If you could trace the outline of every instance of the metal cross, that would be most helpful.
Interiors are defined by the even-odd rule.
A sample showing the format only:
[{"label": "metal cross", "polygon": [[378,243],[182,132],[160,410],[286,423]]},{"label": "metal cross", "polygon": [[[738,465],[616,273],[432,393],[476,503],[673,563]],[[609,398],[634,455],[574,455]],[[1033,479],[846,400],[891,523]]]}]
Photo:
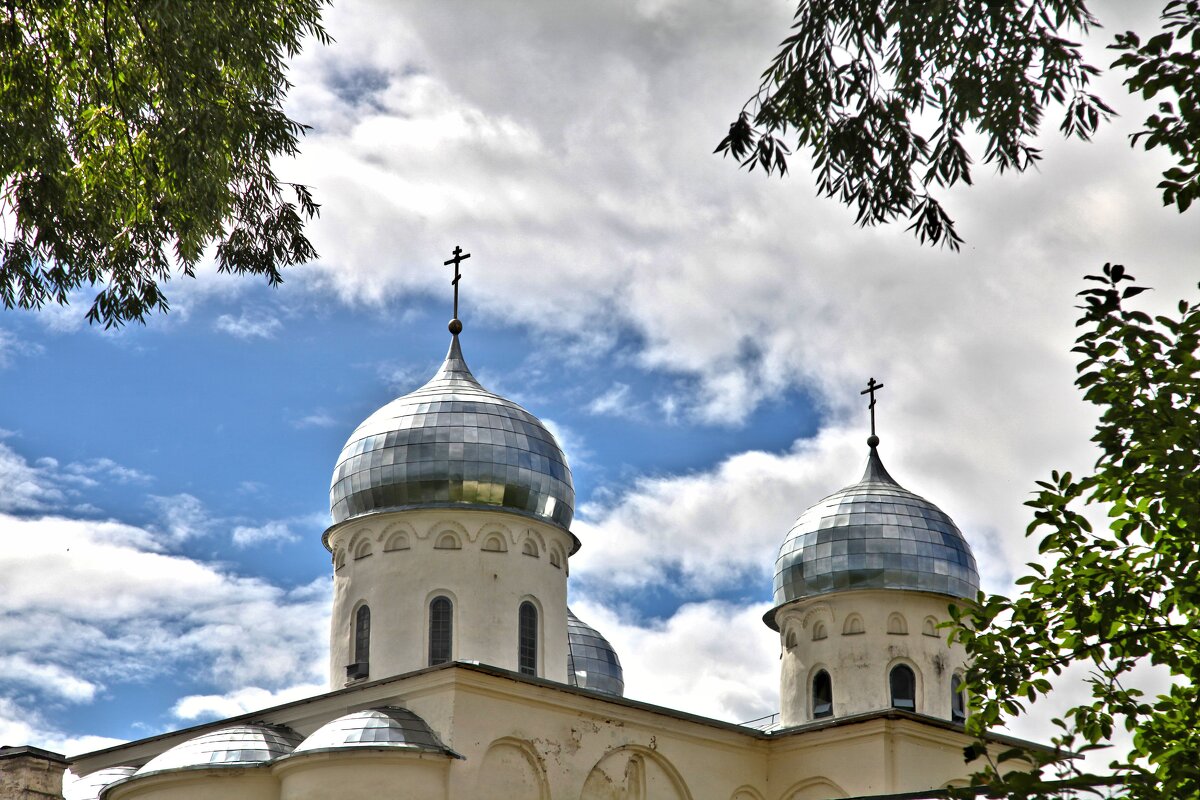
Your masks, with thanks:
[{"label": "metal cross", "polygon": [[461,277],[459,270],[460,263],[464,260],[471,257],[469,253],[464,254],[460,246],[456,246],[452,253],[453,257],[449,260],[445,261],[444,265],[454,265],[455,273],[452,282],[454,289],[454,297],[453,318],[458,320],[458,307],[459,289],[458,285]]},{"label": "metal cross", "polygon": [[877,383],[875,379],[871,377],[868,383],[867,388],[861,391],[860,394],[870,394],[870,400],[869,407],[871,419],[871,435],[876,436],[875,425],[875,408],[876,402],[875,395],[875,391],[884,387],[883,383]]}]

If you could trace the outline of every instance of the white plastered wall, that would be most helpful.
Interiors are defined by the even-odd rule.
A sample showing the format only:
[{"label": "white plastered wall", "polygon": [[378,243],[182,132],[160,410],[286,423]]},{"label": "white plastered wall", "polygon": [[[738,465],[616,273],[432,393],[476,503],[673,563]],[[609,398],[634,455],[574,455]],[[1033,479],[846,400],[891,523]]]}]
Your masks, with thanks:
[{"label": "white plastered wall", "polygon": [[566,682],[567,642],[566,603],[567,555],[574,544],[569,534],[555,526],[510,513],[448,508],[383,513],[342,523],[331,530],[327,540],[333,554],[334,586],[330,650],[330,686],[335,689],[350,684],[345,668],[354,661],[354,620],[357,609],[365,602],[371,611],[369,681],[400,674],[429,666],[429,603],[440,594],[453,602],[452,660],[474,661],[516,671],[518,667],[518,610],[522,602],[531,601],[538,610],[537,676]]},{"label": "white plastered wall", "polygon": [[[831,676],[834,718],[892,707],[888,675],[895,664],[907,664],[916,675],[916,713],[951,720],[951,676],[965,669],[966,655],[961,645],[947,643],[948,631],[935,626],[949,619],[948,606],[955,601],[943,595],[901,590],[865,590],[838,592],[797,601],[778,610],[775,619],[779,627],[782,653],[780,686],[781,720],[786,727],[812,721],[811,683],[818,670],[825,669]],[[856,615],[862,626],[853,624]]]}]

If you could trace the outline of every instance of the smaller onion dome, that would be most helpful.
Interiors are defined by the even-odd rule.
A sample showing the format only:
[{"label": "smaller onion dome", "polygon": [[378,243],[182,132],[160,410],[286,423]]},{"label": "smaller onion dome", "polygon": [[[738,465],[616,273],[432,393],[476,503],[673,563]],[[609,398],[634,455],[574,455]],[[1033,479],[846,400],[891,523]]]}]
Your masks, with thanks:
[{"label": "smaller onion dome", "polygon": [[424,720],[409,710],[398,707],[381,707],[351,713],[335,719],[319,728],[294,749],[295,754],[319,750],[365,747],[407,749],[453,755]]},{"label": "smaller onion dome", "polygon": [[617,696],[623,696],[624,685],[623,670],[615,649],[599,632],[576,617],[568,608],[567,612],[569,649],[567,669],[569,685]]},{"label": "smaller onion dome", "polygon": [[97,800],[103,790],[113,783],[131,776],[138,770],[134,766],[117,766],[109,768],[102,769],[74,779],[64,776],[63,788],[62,792],[64,800]]},{"label": "smaller onion dome", "polygon": [[176,769],[215,766],[252,766],[274,760],[291,752],[302,740],[301,736],[287,727],[250,724],[239,725],[208,732],[173,747],[152,759],[137,771],[137,775]]},{"label": "smaller onion dome", "polygon": [[975,601],[980,581],[971,548],[951,518],[932,503],[898,485],[884,467],[876,449],[877,437],[871,436],[868,464],[861,480],[829,496],[805,511],[795,522],[780,548],[774,579],[774,608],[765,615],[765,622],[775,629],[774,616],[779,607],[798,599],[841,591],[863,589],[896,589],[929,592]]}]

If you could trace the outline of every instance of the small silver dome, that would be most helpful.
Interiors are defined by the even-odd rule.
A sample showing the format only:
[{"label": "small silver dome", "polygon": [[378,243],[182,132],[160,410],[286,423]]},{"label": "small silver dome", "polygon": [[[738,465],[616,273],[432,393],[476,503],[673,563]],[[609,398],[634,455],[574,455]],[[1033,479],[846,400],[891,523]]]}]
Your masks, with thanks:
[{"label": "small silver dome", "polygon": [[424,720],[409,710],[397,707],[381,707],[351,713],[338,718],[322,726],[295,748],[294,754],[317,750],[364,747],[379,747],[405,749],[451,754]]},{"label": "small silver dome", "polygon": [[610,643],[597,631],[576,617],[568,608],[567,612],[568,630],[568,681],[569,685],[623,697],[624,684],[622,667],[616,652]]},{"label": "small silver dome", "polygon": [[211,766],[250,766],[271,761],[292,751],[303,740],[300,735],[286,727],[249,724],[234,726],[205,733],[171,748],[155,757],[137,771],[137,775],[183,768]]},{"label": "small silver dome", "polygon": [[64,800],[98,800],[101,793],[106,787],[117,781],[130,777],[137,771],[137,767],[127,766],[117,766],[96,771],[72,780],[64,779],[62,792]]},{"label": "small silver dome", "polygon": [[575,497],[567,459],[552,435],[538,419],[518,405],[484,389],[468,369],[455,334],[442,368],[424,386],[385,405],[360,424],[345,444],[334,472],[329,496],[333,523],[374,512],[425,506],[463,505],[507,510],[539,517],[566,530],[572,522]]},{"label": "small silver dome", "polygon": [[801,598],[845,590],[886,588],[929,592],[975,600],[979,585],[976,563],[968,544],[952,520],[932,503],[900,487],[885,469],[873,445],[862,480],[833,494],[806,510],[795,522],[780,548],[774,579],[774,607],[764,618],[773,628],[775,611],[782,605]]}]

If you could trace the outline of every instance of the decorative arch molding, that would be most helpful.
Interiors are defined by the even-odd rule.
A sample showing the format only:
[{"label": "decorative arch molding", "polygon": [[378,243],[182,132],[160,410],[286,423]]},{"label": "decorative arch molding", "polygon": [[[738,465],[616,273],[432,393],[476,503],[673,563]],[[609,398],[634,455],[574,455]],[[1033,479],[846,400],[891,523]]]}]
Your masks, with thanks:
[{"label": "decorative arch molding", "polygon": [[857,635],[865,633],[865,625],[861,614],[854,612],[847,615],[844,622],[842,632],[843,635]]},{"label": "decorative arch molding", "polygon": [[404,531],[396,531],[390,535],[384,543],[383,548],[383,552],[395,552],[411,549],[411,539],[409,534]]},{"label": "decorative arch molding", "polygon": [[782,638],[786,636],[787,632],[794,631],[799,638],[800,632],[806,625],[807,615],[799,612],[794,607],[786,607],[778,612],[775,619]]},{"label": "decorative arch molding", "polygon": [[892,612],[889,616],[887,622],[887,633],[891,635],[908,635],[908,625],[904,615],[898,612]]},{"label": "decorative arch molding", "polygon": [[545,537],[539,532],[532,528],[526,528],[524,532],[524,539],[527,540],[532,539],[537,545],[539,554],[545,552],[547,549],[547,543]]},{"label": "decorative arch molding", "polygon": [[418,538],[415,530],[410,524],[403,522],[392,522],[383,528],[376,540],[382,544],[384,552],[409,549],[414,541]]},{"label": "decorative arch molding", "polygon": [[[608,750],[591,769],[585,782],[581,800],[605,800],[614,796],[634,800],[695,800],[682,776],[673,764],[654,750],[640,745],[628,744]],[[645,765],[650,764],[660,772],[673,791],[673,798],[658,791],[647,791],[647,784],[656,779]],[[613,795],[613,773],[639,780],[638,785],[628,786],[628,780],[618,794]],[[597,786],[602,786],[601,791],[597,791]],[[634,763],[640,760],[641,764]]]},{"label": "decorative arch molding", "polygon": [[934,616],[928,616],[924,619],[922,634],[928,636],[937,638],[941,638],[938,632],[938,625],[940,624]]},{"label": "decorative arch molding", "polygon": [[779,800],[824,800],[828,798],[848,798],[847,792],[832,781],[823,777],[813,777],[802,780],[790,787],[780,796]]},{"label": "decorative arch molding", "polygon": [[456,534],[460,543],[470,542],[474,544],[478,535],[472,535],[465,526],[455,520],[441,519],[429,526],[423,534],[418,534],[420,539],[431,539],[436,543],[443,533],[451,532]]},{"label": "decorative arch molding", "polygon": [[367,557],[373,554],[373,546],[371,541],[367,537],[362,537],[353,545],[352,554],[353,559],[357,561]]},{"label": "decorative arch molding", "polygon": [[807,629],[819,621],[823,621],[831,625],[834,617],[831,605],[823,602],[813,605],[804,615],[802,621],[803,628]]},{"label": "decorative arch molding", "polygon": [[456,531],[450,530],[444,530],[437,535],[433,546],[435,550],[461,550],[463,547],[463,539]]},{"label": "decorative arch molding", "polygon": [[471,541],[481,540],[486,541],[487,536],[494,534],[500,535],[506,542],[506,548],[515,546],[517,542],[517,538],[513,531],[507,526],[502,523],[494,521],[487,521],[477,531]]},{"label": "decorative arch molding", "polygon": [[475,797],[534,798],[538,800],[552,800],[546,775],[544,761],[534,746],[527,741],[511,737],[502,737],[490,743],[485,753],[479,775]]},{"label": "decorative arch molding", "polygon": [[746,785],[737,788],[732,795],[730,800],[765,800],[765,796],[752,786]]},{"label": "decorative arch molding", "polygon": [[358,528],[352,532],[347,540],[346,545],[348,552],[352,553],[356,552],[361,543],[366,542],[369,546],[373,531],[368,527],[364,526]]},{"label": "decorative arch molding", "polygon": [[552,542],[548,549],[548,557],[550,565],[556,568],[561,568],[565,566],[567,559],[561,546],[556,542]]},{"label": "decorative arch molding", "polygon": [[508,544],[505,537],[500,532],[491,532],[481,536],[482,542],[481,549],[484,552],[499,553],[506,553],[508,550]]},{"label": "decorative arch molding", "polygon": [[334,549],[332,558],[335,571],[344,567],[346,562],[346,552],[345,548],[339,546]]}]

